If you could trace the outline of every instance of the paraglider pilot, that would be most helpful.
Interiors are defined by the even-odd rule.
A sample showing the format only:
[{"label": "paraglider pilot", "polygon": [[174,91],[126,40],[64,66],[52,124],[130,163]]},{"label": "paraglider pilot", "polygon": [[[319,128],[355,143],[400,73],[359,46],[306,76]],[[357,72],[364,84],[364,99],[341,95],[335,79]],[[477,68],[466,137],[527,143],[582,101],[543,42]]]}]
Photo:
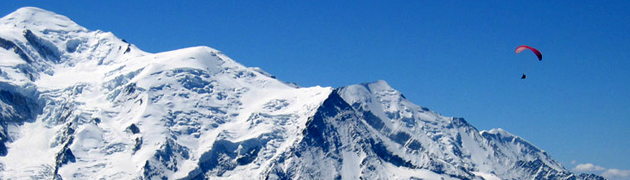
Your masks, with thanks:
[{"label": "paraglider pilot", "polygon": [[[518,46],[515,50],[516,55],[517,54],[523,51],[523,50],[528,49],[532,51],[537,57],[539,61],[542,61],[542,53],[538,50],[529,46],[525,45],[520,45],[522,46]],[[522,79],[526,79],[526,75],[524,72],[521,78]]]}]

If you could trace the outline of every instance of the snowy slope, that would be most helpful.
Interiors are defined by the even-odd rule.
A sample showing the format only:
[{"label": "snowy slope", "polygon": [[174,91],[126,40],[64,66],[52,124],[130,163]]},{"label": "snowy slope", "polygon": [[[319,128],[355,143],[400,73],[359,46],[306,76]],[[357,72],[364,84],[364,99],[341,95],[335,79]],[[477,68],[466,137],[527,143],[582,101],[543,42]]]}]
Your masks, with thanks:
[{"label": "snowy slope", "polygon": [[[216,50],[206,47],[196,47],[155,54],[146,53],[106,32],[86,30],[65,17],[35,8],[22,8],[0,20],[2,27],[0,38],[16,46],[2,49],[3,89],[14,95],[24,93],[29,87],[33,93],[24,96],[36,105],[26,108],[41,112],[24,119],[9,117],[3,120],[6,135],[3,139],[9,152],[1,159],[4,179],[32,176],[34,171],[40,177],[47,177],[57,172],[60,176],[84,179],[164,176],[170,179],[196,176],[206,170],[203,164],[211,164],[214,146],[232,146],[239,149],[246,160],[249,152],[254,149],[267,158],[273,157],[297,138],[297,129],[305,124],[306,119],[330,92],[331,88],[297,88],[271,78],[261,70],[246,68]],[[241,167],[251,169],[265,164],[264,157],[250,163],[252,167]],[[26,38],[30,35],[40,43],[33,43]],[[16,52],[25,52],[27,58],[21,58]],[[3,115],[17,115],[22,114],[18,112]],[[15,120],[21,123],[12,123],[6,120]]]},{"label": "snowy slope", "polygon": [[66,17],[33,7],[25,7],[0,19],[0,179],[222,179],[413,179],[590,179],[598,176],[575,176],[534,145],[504,130],[479,131],[460,118],[445,117],[410,102],[383,81],[337,88],[315,87],[304,88],[280,81],[259,68],[248,68],[231,59],[219,51],[208,47],[194,47],[154,54],[145,52],[108,32],[86,30]]}]

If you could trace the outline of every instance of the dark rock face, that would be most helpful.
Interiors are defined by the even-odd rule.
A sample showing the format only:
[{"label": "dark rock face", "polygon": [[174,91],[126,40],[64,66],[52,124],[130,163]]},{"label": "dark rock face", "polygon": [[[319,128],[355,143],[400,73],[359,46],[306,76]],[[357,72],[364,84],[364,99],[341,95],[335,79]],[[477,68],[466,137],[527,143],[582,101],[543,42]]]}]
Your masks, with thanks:
[{"label": "dark rock face", "polygon": [[30,63],[32,62],[31,58],[18,46],[13,42],[0,38],[0,47],[5,48],[3,49],[9,50],[14,49],[12,50],[22,58],[25,62]]},{"label": "dark rock face", "polygon": [[55,45],[48,41],[37,36],[30,30],[25,30],[23,34],[23,35],[28,41],[31,45],[38,53],[42,58],[49,60],[53,62],[57,63],[61,60],[60,54],[61,54]]},{"label": "dark rock face", "polygon": [[0,111],[3,112],[0,116],[0,156],[6,156],[9,150],[7,148],[5,144],[6,143],[11,141],[11,138],[8,133],[8,125],[21,125],[26,122],[30,122],[34,120],[37,115],[41,113],[42,109],[36,100],[13,91],[4,90],[0,90]]}]

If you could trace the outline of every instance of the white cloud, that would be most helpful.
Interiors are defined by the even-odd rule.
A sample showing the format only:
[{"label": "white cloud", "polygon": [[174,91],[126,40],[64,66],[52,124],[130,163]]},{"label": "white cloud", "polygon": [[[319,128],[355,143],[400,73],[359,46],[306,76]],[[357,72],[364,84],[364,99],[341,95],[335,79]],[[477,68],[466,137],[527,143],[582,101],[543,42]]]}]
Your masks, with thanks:
[{"label": "white cloud", "polygon": [[588,163],[584,164],[578,164],[574,169],[573,167],[573,171],[585,172],[586,171],[602,171],[606,170],[606,168],[592,164],[593,163]]},{"label": "white cloud", "polygon": [[630,170],[629,170],[609,169],[608,170],[601,174],[604,178],[610,179],[621,180],[629,180],[630,178]]},{"label": "white cloud", "polygon": [[630,170],[624,170],[609,168],[611,169],[589,163],[585,163],[583,164],[577,164],[572,170],[572,171],[579,172],[594,173],[599,174],[603,177],[610,180],[630,180]]}]

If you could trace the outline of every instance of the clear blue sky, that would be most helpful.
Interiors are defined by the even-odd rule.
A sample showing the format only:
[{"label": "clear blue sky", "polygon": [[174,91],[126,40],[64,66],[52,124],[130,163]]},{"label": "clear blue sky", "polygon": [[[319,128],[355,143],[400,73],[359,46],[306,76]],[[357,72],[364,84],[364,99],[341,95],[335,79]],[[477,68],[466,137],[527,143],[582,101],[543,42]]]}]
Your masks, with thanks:
[{"label": "clear blue sky", "polygon": [[[88,29],[109,31],[148,52],[159,52],[200,45],[216,48],[246,66],[258,66],[285,81],[295,82],[302,86],[329,86],[336,87],[383,79],[413,102],[447,116],[463,117],[479,129],[503,128],[528,140],[543,149],[569,169],[578,164],[591,163],[608,168],[630,170],[630,18],[630,1],[510,1],[498,0],[471,2],[467,1],[274,1],[183,1],[176,4],[171,1],[119,1],[112,3],[105,1],[24,1],[10,0],[1,2],[0,12],[3,16],[23,6],[36,6],[67,16]],[[515,47],[523,44],[534,46],[543,52],[543,61],[538,62],[534,54],[528,51],[514,55]],[[520,80],[521,73],[527,73],[528,79]]]}]

